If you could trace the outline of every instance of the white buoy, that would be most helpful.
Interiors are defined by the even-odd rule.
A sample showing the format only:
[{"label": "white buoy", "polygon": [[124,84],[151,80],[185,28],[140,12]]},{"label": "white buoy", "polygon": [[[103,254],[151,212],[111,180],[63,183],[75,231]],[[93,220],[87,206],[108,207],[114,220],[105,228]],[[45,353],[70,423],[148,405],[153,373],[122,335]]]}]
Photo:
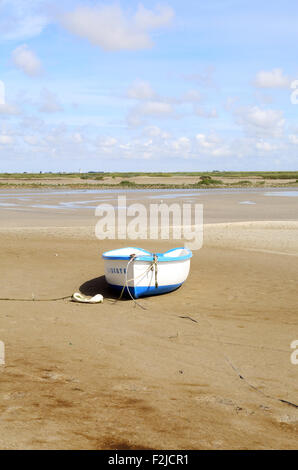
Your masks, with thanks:
[{"label": "white buoy", "polygon": [[87,297],[80,293],[74,293],[72,297],[72,300],[77,302],[84,303],[89,303],[94,304],[99,303],[103,303],[103,296],[100,294],[98,294],[92,297]]}]

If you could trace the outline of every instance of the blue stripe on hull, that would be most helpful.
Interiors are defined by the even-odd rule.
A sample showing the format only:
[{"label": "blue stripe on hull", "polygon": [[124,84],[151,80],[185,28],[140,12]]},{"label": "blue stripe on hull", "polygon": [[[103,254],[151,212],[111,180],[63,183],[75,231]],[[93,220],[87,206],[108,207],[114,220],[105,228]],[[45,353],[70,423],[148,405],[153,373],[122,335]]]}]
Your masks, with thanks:
[{"label": "blue stripe on hull", "polygon": [[[131,294],[134,298],[138,298],[143,296],[147,296],[156,295],[167,293],[175,290],[180,287],[183,283],[179,283],[179,284],[163,286],[158,286],[157,288],[154,286],[145,286],[129,287],[129,290]],[[109,284],[109,286],[120,294],[123,288],[123,286]],[[125,288],[124,293],[127,297],[129,295],[127,291],[127,288]]]}]

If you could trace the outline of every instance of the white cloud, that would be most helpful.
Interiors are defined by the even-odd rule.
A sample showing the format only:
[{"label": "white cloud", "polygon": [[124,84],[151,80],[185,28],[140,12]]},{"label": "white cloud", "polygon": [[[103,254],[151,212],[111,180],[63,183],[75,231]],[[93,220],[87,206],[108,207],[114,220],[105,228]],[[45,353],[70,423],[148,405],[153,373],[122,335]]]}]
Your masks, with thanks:
[{"label": "white cloud", "polygon": [[0,80],[0,105],[4,105],[5,103],[5,86],[4,82]]},{"label": "white cloud", "polygon": [[15,115],[19,114],[19,110],[14,106],[7,104],[0,104],[0,115]]},{"label": "white cloud", "polygon": [[196,106],[195,109],[195,114],[199,115],[198,116],[210,119],[211,118],[218,118],[217,111],[215,108],[213,108],[209,110],[206,109],[201,106]]},{"label": "white cloud", "polygon": [[23,40],[40,34],[49,21],[46,12],[46,0],[0,0],[0,24],[1,40]]},{"label": "white cloud", "polygon": [[127,120],[129,126],[136,127],[144,124],[144,118],[152,117],[159,118],[167,118],[175,116],[175,111],[172,105],[168,103],[161,101],[146,101],[140,103],[140,104],[131,109],[128,115]]},{"label": "white cloud", "polygon": [[212,156],[215,157],[228,157],[232,155],[232,153],[229,147],[226,145],[227,146],[222,146],[214,149],[212,152]]},{"label": "white cloud", "polygon": [[17,47],[12,53],[12,60],[15,66],[21,70],[27,75],[32,77],[37,76],[41,74],[42,70],[41,62],[33,51],[29,49],[29,47],[25,44],[24,44]]},{"label": "white cloud", "polygon": [[137,100],[138,104],[131,109],[127,118],[129,125],[135,127],[143,124],[144,117],[152,116],[157,117],[169,117],[174,114],[175,111],[173,105],[177,100],[161,96],[156,93],[149,82],[141,80],[136,80],[128,90],[126,94],[129,98]]},{"label": "white cloud", "polygon": [[25,143],[29,144],[30,145],[34,146],[38,144],[38,140],[37,136],[31,135],[25,135],[23,138]]},{"label": "white cloud", "polygon": [[167,103],[159,101],[148,101],[138,107],[138,111],[143,115],[158,116],[167,116],[172,115],[174,111],[173,106],[169,103]]},{"label": "white cloud", "polygon": [[262,141],[260,141],[256,143],[256,146],[257,150],[268,152],[270,152],[274,150],[276,150],[276,145],[272,144],[268,142]]},{"label": "white cloud", "polygon": [[161,130],[158,126],[148,126],[144,131],[148,136],[152,137],[156,137],[160,136],[162,131]]},{"label": "white cloud", "polygon": [[103,153],[110,157],[114,155],[115,151],[118,156],[119,154],[119,148],[121,148],[120,144],[118,148],[118,141],[116,138],[109,136],[101,136],[97,138],[95,143],[96,145],[97,150],[98,150]]},{"label": "white cloud", "polygon": [[177,139],[172,142],[172,148],[176,151],[186,153],[190,152],[191,148],[191,142],[189,138],[183,136]]},{"label": "white cloud", "polygon": [[48,90],[47,89],[43,89],[40,96],[40,103],[39,110],[40,112],[49,113],[54,113],[62,111],[63,109],[56,95]]},{"label": "white cloud", "polygon": [[207,136],[201,133],[196,135],[196,139],[199,151],[206,155],[209,155],[213,157],[227,157],[232,155],[232,151],[229,144],[223,142],[221,138],[216,135]]},{"label": "white cloud", "polygon": [[[132,137],[127,133],[121,137],[117,135],[99,135],[100,129],[93,129],[61,124],[55,127],[50,121],[38,130],[34,124],[32,128],[25,128],[23,124],[19,122],[16,128],[8,127],[7,122],[0,130],[0,153],[5,164],[5,154],[9,147],[12,160],[22,153],[25,159],[30,158],[35,154],[39,156],[40,169],[46,168],[48,163],[54,158],[54,165],[60,165],[62,160],[69,165],[69,169],[75,166],[79,169],[82,165],[82,158],[91,162],[102,158],[103,165],[112,163],[105,163],[114,160],[114,169],[119,168],[124,159],[130,159],[134,161],[152,159],[152,168],[158,168],[166,161],[170,166],[174,159],[179,166],[183,159],[196,161],[200,168],[209,168],[228,169],[229,165],[238,167],[250,163],[261,166],[266,160],[268,165],[275,165],[275,161],[278,157],[282,163],[296,159],[296,148],[288,142],[282,142],[256,137],[240,137],[235,139],[228,136],[213,133],[209,134],[201,132],[196,135],[177,132],[175,136],[169,136],[163,139],[164,131],[157,126],[148,126],[141,130],[138,137]],[[134,167],[135,163],[131,164],[130,168]],[[298,144],[298,138],[294,141]]]},{"label": "white cloud", "polygon": [[83,138],[81,134],[82,133],[77,132],[73,134],[72,137],[73,142],[78,143],[78,144],[82,143],[84,139]]},{"label": "white cloud", "polygon": [[239,97],[235,96],[228,96],[224,105],[224,108],[228,111],[234,111],[236,106],[239,101]]},{"label": "white cloud", "polygon": [[135,15],[135,24],[137,29],[146,30],[151,30],[162,27],[169,24],[173,18],[174,14],[173,9],[168,6],[157,5],[155,12],[151,10],[146,9],[142,4],[139,4],[138,9]]},{"label": "white cloud", "polygon": [[290,143],[295,144],[293,145],[298,145],[298,136],[293,134],[291,135],[289,135],[289,139]]},{"label": "white cloud", "polygon": [[153,42],[149,34],[151,30],[157,29],[168,25],[171,21],[174,15],[173,11],[170,7],[164,6],[157,6],[155,11],[149,10],[140,5],[134,16],[130,17],[123,11],[119,5],[86,6],[81,6],[63,16],[62,23],[69,31],[81,37],[88,39],[91,43],[109,51],[126,50],[137,50],[150,48],[153,46]]},{"label": "white cloud", "polygon": [[277,68],[270,71],[261,71],[257,73],[255,81],[255,86],[259,88],[290,88],[291,79],[284,75],[282,69]]},{"label": "white cloud", "polygon": [[285,121],[282,111],[269,109],[263,109],[256,106],[250,107],[237,109],[236,114],[238,123],[242,125],[243,129],[250,134],[257,135],[260,137],[267,136],[276,137],[280,137],[283,132]]},{"label": "white cloud", "polygon": [[188,91],[182,96],[181,101],[182,102],[188,102],[192,103],[196,102],[200,102],[202,99],[201,93],[197,90],[193,90],[193,89]]},{"label": "white cloud", "polygon": [[0,144],[3,145],[9,145],[13,143],[13,138],[9,135],[0,135]]},{"label": "white cloud", "polygon": [[268,93],[268,91],[264,92],[259,91],[261,90],[256,90],[256,91],[253,96],[254,96],[256,104],[258,104],[261,106],[271,106],[273,105],[275,100],[273,95],[272,93]]},{"label": "white cloud", "polygon": [[11,115],[15,115],[19,113],[18,109],[14,106],[7,104],[6,101],[5,86],[4,82],[0,80],[0,115],[2,114]]},{"label": "white cloud", "polygon": [[127,97],[138,101],[138,104],[133,107],[128,114],[127,121],[130,126],[135,127],[146,123],[145,118],[149,116],[168,118],[178,118],[183,116],[178,110],[178,106],[191,104],[193,108],[191,112],[205,118],[217,118],[217,112],[215,108],[208,109],[198,104],[204,99],[198,90],[193,89],[189,90],[185,93],[178,97],[168,96],[163,96],[156,92],[148,81],[140,80],[136,80],[128,89],[126,92]]},{"label": "white cloud", "polygon": [[135,109],[132,109],[129,113],[127,117],[127,122],[128,126],[133,127],[137,127],[142,125],[143,124],[143,120],[141,116],[139,115]]},{"label": "white cloud", "polygon": [[117,140],[116,138],[111,137],[107,137],[105,138],[101,141],[102,145],[102,146],[107,147],[112,147],[116,145],[118,141]]},{"label": "white cloud", "polygon": [[170,134],[167,132],[163,131],[157,126],[149,126],[144,129],[144,134],[150,137],[154,137],[156,138],[158,137],[162,139],[168,139],[170,138]]},{"label": "white cloud", "polygon": [[201,134],[197,134],[196,137],[197,141],[201,147],[210,148],[212,148],[215,144],[215,143],[211,138],[211,140],[206,137],[206,135],[199,133]]},{"label": "white cloud", "polygon": [[108,136],[106,137],[102,136],[97,139],[96,143],[97,149],[101,152],[105,154],[110,157],[112,157],[116,154],[118,157],[119,153],[119,148],[121,148],[121,145],[123,145],[123,150],[126,150],[126,145],[128,150],[129,146],[130,148],[130,144],[124,144],[120,144],[118,147],[118,140],[114,137]]},{"label": "white cloud", "polygon": [[216,69],[212,66],[208,66],[202,73],[194,73],[185,75],[182,77],[186,80],[195,82],[202,86],[207,87],[214,87],[214,80],[213,76]]},{"label": "white cloud", "polygon": [[44,130],[45,126],[45,122],[41,119],[35,116],[32,116],[24,115],[22,120],[20,124],[22,129],[26,129],[30,132],[32,131],[41,133]]},{"label": "white cloud", "polygon": [[136,80],[132,85],[127,91],[127,96],[130,98],[140,100],[145,100],[152,99],[156,97],[156,94],[151,85],[149,82],[141,80]]}]

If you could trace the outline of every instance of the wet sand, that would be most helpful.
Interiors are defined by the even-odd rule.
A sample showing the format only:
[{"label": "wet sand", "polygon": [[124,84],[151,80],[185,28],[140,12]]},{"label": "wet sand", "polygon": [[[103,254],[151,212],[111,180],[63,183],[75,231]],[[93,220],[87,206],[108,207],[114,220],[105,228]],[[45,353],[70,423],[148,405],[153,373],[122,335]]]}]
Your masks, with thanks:
[{"label": "wet sand", "polygon": [[[220,449],[297,449],[298,413],[298,367],[290,363],[291,341],[298,339],[297,318],[298,244],[297,197],[268,197],[246,193],[240,200],[254,200],[257,205],[241,205],[235,194],[225,198],[221,205],[211,196],[204,196],[207,210],[204,247],[194,253],[189,279],[181,288],[171,294],[139,300],[146,311],[125,300],[116,302],[104,281],[101,253],[116,246],[128,245],[125,241],[100,241],[94,238],[94,215],[81,210],[63,217],[48,208],[18,217],[14,211],[0,210],[1,229],[0,234],[1,298],[47,299],[67,296],[79,289],[86,294],[104,293],[103,305],[81,305],[68,300],[37,302],[0,301],[0,339],[6,344],[6,365],[0,367],[0,449]],[[157,243],[143,240],[137,243],[146,249],[161,251],[178,245],[174,241]]]},{"label": "wet sand", "polygon": [[109,190],[26,190],[20,189],[0,190],[0,230],[10,227],[75,227],[82,226],[95,228],[95,210],[98,205],[103,203],[118,206],[118,196],[126,197],[127,204],[142,202],[146,207],[153,203],[158,204],[162,202],[170,204],[178,202],[204,204],[204,223],[223,223],[255,221],[297,221],[298,215],[298,191],[294,189],[269,189],[246,189],[184,190],[129,190],[125,191]]}]

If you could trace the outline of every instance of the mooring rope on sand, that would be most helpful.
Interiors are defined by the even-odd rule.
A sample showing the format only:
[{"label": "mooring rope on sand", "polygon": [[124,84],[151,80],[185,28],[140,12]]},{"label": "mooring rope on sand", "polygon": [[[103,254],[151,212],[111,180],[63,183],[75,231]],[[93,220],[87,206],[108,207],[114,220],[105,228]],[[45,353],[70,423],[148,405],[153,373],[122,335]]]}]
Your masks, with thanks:
[{"label": "mooring rope on sand", "polygon": [[298,404],[292,402],[281,398],[276,397],[264,392],[256,386],[251,383],[241,372],[238,367],[234,364],[230,358],[224,351],[224,344],[221,340],[214,326],[208,318],[207,319],[205,315],[201,314],[199,315],[204,318],[207,323],[211,329],[217,341],[222,347],[222,354],[225,361],[232,369],[243,382],[250,388],[256,392],[260,394],[266,398],[279,402],[298,409]]},{"label": "mooring rope on sand", "polygon": [[[142,305],[134,298],[132,294],[128,282],[135,281],[142,277],[146,275],[149,271],[154,269],[155,273],[155,287],[158,288],[158,279],[157,281],[158,268],[157,266],[158,258],[156,254],[153,254],[153,260],[146,270],[138,276],[127,280],[129,264],[134,261],[137,256],[134,254],[132,254],[127,264],[126,269],[125,282],[119,297],[116,300],[112,299],[106,299],[114,302],[112,303],[117,303],[122,297],[126,288],[128,293],[130,297],[133,301],[135,305],[136,305],[144,310],[148,309]],[[44,302],[59,301],[73,298],[73,294],[71,295],[56,298],[36,299],[32,294],[32,298],[28,299],[12,298],[0,298],[0,301],[30,302]]]},{"label": "mooring rope on sand", "polygon": [[29,302],[45,302],[56,301],[65,300],[72,297],[72,295],[70,295],[66,296],[57,298],[37,299],[36,299],[33,295],[31,299],[10,298],[0,298],[0,301],[10,301]]}]

